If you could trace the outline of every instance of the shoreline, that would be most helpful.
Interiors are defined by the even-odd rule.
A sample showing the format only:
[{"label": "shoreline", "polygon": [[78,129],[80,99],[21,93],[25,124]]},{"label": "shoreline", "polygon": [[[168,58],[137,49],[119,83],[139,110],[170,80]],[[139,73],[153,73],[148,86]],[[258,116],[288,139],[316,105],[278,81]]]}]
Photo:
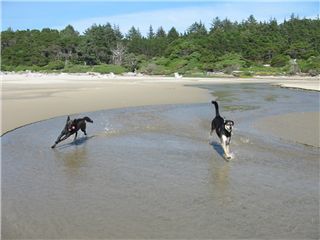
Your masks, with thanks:
[{"label": "shoreline", "polygon": [[206,90],[184,86],[185,82],[177,81],[176,82],[168,81],[156,80],[148,78],[140,79],[134,79],[130,77],[118,79],[101,79],[94,76],[88,79],[87,74],[80,77],[76,75],[63,74],[58,77],[54,75],[44,76],[34,76],[26,78],[24,75],[7,75],[2,78],[2,124],[1,135],[9,131],[27,124],[64,115],[72,115],[84,112],[89,112],[107,109],[111,109],[150,105],[190,103],[207,101],[211,96]]},{"label": "shoreline", "polygon": [[[83,112],[90,112],[102,110],[153,105],[170,104],[183,104],[208,102],[213,99],[209,91],[192,86],[192,84],[225,84],[248,83],[266,83],[281,87],[292,88],[296,88],[304,90],[320,91],[320,81],[314,78],[280,77],[232,78],[180,78],[156,76],[130,76],[78,74],[48,74],[30,73],[16,74],[10,73],[1,75],[2,97],[2,101],[1,136],[9,132],[26,125],[60,116],[69,115],[79,115]],[[290,120],[290,118],[285,118],[284,122]],[[305,117],[308,122],[310,117]],[[291,135],[290,139],[296,140]]]},{"label": "shoreline", "polygon": [[8,84],[41,84],[64,83],[80,83],[88,81],[92,82],[94,81],[113,82],[111,81],[119,82],[123,82],[127,81],[132,83],[141,82],[153,82],[184,83],[215,83],[219,84],[238,83],[268,83],[275,86],[286,88],[307,90],[316,91],[320,91],[320,80],[319,76],[314,77],[308,76],[256,76],[248,78],[240,78],[227,75],[210,77],[185,77],[177,78],[168,76],[154,75],[132,74],[128,73],[124,75],[105,74],[95,73],[36,73],[30,72],[22,73],[0,72],[1,85]]}]

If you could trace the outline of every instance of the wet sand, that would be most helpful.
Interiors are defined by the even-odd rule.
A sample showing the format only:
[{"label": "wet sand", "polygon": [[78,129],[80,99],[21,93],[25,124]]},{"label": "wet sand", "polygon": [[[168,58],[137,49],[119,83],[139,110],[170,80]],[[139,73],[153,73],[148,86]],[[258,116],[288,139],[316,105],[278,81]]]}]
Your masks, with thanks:
[{"label": "wet sand", "polygon": [[300,113],[291,113],[277,116],[267,117],[257,122],[254,126],[267,134],[272,134],[276,136],[293,142],[297,142],[311,146],[320,147],[320,136],[319,138],[320,129],[319,112],[304,112]]},{"label": "wet sand", "polygon": [[250,83],[267,83],[292,87],[292,86],[304,89],[320,90],[319,79],[308,77],[301,78],[297,77],[284,77],[253,78],[247,79],[239,78],[188,78],[176,79],[171,77],[141,76],[120,76],[77,74],[45,74],[29,73],[25,74],[1,74],[2,99],[1,135],[18,127],[38,121],[69,114],[74,114],[84,112],[127,107],[163,104],[192,103],[199,103],[211,100],[206,91],[195,88],[186,87],[186,84],[221,84]]},{"label": "wet sand", "polygon": [[88,137],[79,136],[77,141],[67,140],[54,150],[49,149],[65,121],[65,116],[25,126],[2,136],[2,235],[4,239],[98,239],[157,239],[241,239],[255,238],[282,239],[319,239],[319,148],[285,140],[273,135],[268,135],[253,126],[267,117],[285,114],[296,114],[300,111],[317,112],[319,93],[285,89],[264,84],[201,84],[187,87],[199,88],[209,93],[220,102],[222,115],[236,122],[231,148],[236,158],[229,162],[225,161],[217,138],[208,136],[210,121],[214,115],[213,105],[207,102],[195,104],[182,104],[126,108],[84,113],[94,120],[94,124],[88,124]]}]

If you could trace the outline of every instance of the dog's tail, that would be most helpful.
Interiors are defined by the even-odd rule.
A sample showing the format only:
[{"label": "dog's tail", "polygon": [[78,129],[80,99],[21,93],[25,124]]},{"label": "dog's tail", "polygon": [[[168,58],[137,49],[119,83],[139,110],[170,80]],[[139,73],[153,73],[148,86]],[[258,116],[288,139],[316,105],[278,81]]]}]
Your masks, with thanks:
[{"label": "dog's tail", "polygon": [[92,120],[88,117],[87,116],[83,118],[84,120],[88,122],[93,123],[93,120]]},{"label": "dog's tail", "polygon": [[219,107],[217,102],[215,101],[210,102],[215,105],[216,116],[220,116],[219,111]]}]

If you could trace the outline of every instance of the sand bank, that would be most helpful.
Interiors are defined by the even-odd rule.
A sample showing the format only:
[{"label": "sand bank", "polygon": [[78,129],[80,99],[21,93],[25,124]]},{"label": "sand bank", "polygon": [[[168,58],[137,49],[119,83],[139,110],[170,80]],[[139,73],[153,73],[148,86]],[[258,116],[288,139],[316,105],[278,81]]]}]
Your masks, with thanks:
[{"label": "sand bank", "polygon": [[100,79],[96,77],[80,76],[71,75],[34,77],[28,80],[18,74],[17,78],[10,76],[5,76],[3,80],[2,89],[2,134],[17,127],[37,121],[46,119],[62,115],[72,114],[108,109],[138,106],[164,104],[187,103],[201,102],[208,101],[209,95],[206,90],[188,87],[184,87],[182,82],[153,81],[128,78],[116,79]]},{"label": "sand bank", "polygon": [[320,112],[302,112],[300,113],[292,113],[281,115],[268,117],[258,121],[255,125],[256,128],[263,131],[267,134],[271,134],[278,137],[282,139],[288,140],[292,142],[296,142],[317,147],[320,147],[320,140],[319,136],[320,130],[319,120]]},{"label": "sand bank", "polygon": [[2,93],[2,123],[1,134],[26,124],[58,116],[107,109],[137,106],[164,104],[193,103],[205,102],[211,100],[211,96],[206,90],[185,86],[192,84],[217,84],[248,83],[262,83],[281,84],[281,86],[297,87],[306,89],[319,90],[319,80],[315,78],[252,78],[248,79],[234,78],[183,78],[177,79],[172,77],[144,76],[123,76],[92,74],[50,74],[32,73],[16,74],[10,73],[1,75]]}]

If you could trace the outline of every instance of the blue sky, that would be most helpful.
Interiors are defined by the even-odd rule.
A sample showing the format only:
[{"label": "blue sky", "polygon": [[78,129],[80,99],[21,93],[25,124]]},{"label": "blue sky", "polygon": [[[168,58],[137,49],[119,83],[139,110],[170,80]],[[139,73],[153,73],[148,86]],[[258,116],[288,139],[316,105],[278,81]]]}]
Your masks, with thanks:
[{"label": "blue sky", "polygon": [[231,1],[183,1],[158,1],[146,0],[137,2],[132,0],[126,1],[77,1],[73,0],[65,1],[60,0],[56,1],[52,1],[36,0],[31,2],[23,0],[13,1],[1,1],[2,9],[2,29],[4,30],[11,26],[14,30],[33,29],[41,29],[47,27],[61,30],[70,23],[78,32],[82,32],[94,23],[99,24],[104,24],[108,22],[118,25],[123,33],[127,33],[128,29],[133,25],[139,29],[145,35],[151,24],[155,31],[160,25],[167,31],[174,25],[179,32],[184,32],[193,22],[201,20],[209,29],[211,21],[217,16],[222,19],[227,18],[234,21],[242,21],[252,14],[260,21],[267,21],[272,18],[276,18],[280,22],[289,18],[292,13],[300,17],[315,18],[319,12],[319,1],[277,1],[273,0],[265,1],[241,1],[237,0]]}]

